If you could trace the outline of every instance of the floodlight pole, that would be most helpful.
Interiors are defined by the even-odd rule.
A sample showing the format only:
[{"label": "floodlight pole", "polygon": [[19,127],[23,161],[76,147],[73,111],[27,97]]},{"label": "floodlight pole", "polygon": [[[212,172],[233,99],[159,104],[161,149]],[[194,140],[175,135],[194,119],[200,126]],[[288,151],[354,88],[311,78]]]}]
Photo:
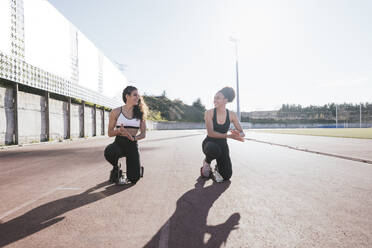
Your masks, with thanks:
[{"label": "floodlight pole", "polygon": [[239,102],[239,78],[238,61],[238,40],[232,37],[230,37],[230,41],[234,43],[235,44],[235,48],[236,66],[236,82],[237,100],[237,114],[239,122],[241,121],[240,105]]},{"label": "floodlight pole", "polygon": [[336,128],[338,128],[338,115],[337,108],[337,104],[335,105],[336,107]]},{"label": "floodlight pole", "polygon": [[361,111],[362,107],[360,103],[360,129],[362,126],[362,109]]}]

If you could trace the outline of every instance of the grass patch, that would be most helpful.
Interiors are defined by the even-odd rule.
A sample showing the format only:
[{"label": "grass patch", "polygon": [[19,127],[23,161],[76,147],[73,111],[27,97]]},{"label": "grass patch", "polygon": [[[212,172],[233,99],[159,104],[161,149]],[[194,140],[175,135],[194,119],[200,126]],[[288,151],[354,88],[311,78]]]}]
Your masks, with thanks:
[{"label": "grass patch", "polygon": [[372,128],[342,128],[326,129],[328,128],[322,129],[312,129],[307,129],[256,129],[253,131],[257,132],[274,133],[285,134],[306,135],[319,136],[336,137],[353,138],[372,139]]}]

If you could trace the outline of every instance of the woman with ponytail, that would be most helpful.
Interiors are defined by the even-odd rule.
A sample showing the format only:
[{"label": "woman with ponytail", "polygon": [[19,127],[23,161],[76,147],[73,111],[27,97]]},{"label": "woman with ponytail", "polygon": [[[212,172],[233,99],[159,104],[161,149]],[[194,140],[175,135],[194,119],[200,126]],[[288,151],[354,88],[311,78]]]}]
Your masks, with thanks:
[{"label": "woman with ponytail", "polygon": [[[137,141],[146,138],[146,121],[147,107],[142,98],[138,93],[137,87],[127,86],[124,90],[122,96],[125,105],[112,110],[109,117],[108,134],[109,137],[115,137],[115,141],[106,147],[104,153],[105,158],[113,167],[110,174],[110,182],[114,182],[118,184],[136,183],[139,179],[141,175],[141,171],[140,160]],[[118,160],[122,157],[126,157],[126,167],[127,179],[122,179],[122,172],[118,165]]]},{"label": "woman with ponytail", "polygon": [[[205,156],[201,170],[201,177],[212,177],[215,181],[220,182],[225,180],[229,180],[232,175],[232,166],[229,153],[229,148],[227,142],[227,138],[244,142],[244,136],[245,136],[237,116],[235,113],[226,109],[226,104],[233,101],[235,94],[234,90],[230,87],[225,87],[217,92],[214,97],[214,106],[216,107],[205,112],[205,122],[207,130],[207,135],[202,144],[202,149]],[[213,159],[217,160],[216,170],[212,173],[210,164]],[[229,134],[228,132],[230,128],[230,123],[234,123],[235,130],[231,130]]]}]

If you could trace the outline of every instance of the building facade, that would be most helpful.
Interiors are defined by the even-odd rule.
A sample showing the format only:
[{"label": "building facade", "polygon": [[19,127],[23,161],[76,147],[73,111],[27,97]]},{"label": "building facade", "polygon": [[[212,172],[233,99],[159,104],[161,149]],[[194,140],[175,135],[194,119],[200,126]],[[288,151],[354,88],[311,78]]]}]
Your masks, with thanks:
[{"label": "building facade", "polygon": [[46,0],[0,0],[0,145],[6,145],[65,139],[103,135],[107,129],[108,119],[108,111],[123,104],[120,94],[128,82],[122,72],[80,31]]},{"label": "building facade", "polygon": [[61,14],[47,0],[0,0],[0,78],[54,93],[83,100],[89,102],[112,108],[119,105],[123,102],[115,96],[127,85],[128,81],[119,69],[81,32]]}]

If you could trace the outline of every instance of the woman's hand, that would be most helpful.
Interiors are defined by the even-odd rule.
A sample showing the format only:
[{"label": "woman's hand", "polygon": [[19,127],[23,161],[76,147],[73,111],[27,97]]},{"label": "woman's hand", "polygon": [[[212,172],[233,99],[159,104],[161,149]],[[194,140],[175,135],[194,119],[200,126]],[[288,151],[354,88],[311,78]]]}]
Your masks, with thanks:
[{"label": "woman's hand", "polygon": [[239,132],[238,130],[234,129],[235,130],[230,130],[231,132],[237,135],[239,135],[239,136],[244,138],[245,137],[245,133],[243,132]]},{"label": "woman's hand", "polygon": [[123,124],[121,124],[120,128],[118,130],[120,135],[123,136],[127,137],[129,140],[134,141],[134,139],[132,135],[124,128]]},{"label": "woman's hand", "polygon": [[229,138],[243,142],[245,141],[243,137],[241,136],[239,131],[235,130],[230,130],[231,134],[228,135],[228,139]]}]

